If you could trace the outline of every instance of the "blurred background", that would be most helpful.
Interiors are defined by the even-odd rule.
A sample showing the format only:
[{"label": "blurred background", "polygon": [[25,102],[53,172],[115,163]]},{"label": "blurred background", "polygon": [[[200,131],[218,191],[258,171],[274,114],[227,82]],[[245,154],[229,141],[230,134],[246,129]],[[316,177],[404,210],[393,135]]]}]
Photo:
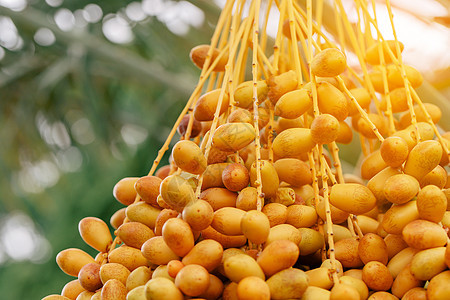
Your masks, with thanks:
[{"label": "blurred background", "polygon": [[[0,259],[0,288],[3,299],[40,299],[46,295],[60,292],[65,283],[73,279],[58,268],[54,258],[59,251],[72,247],[80,248],[95,256],[95,250],[84,244],[78,233],[78,221],[87,216],[96,216],[108,222],[111,215],[123,206],[112,197],[113,185],[125,176],[145,176],[175,120],[195,86],[199,72],[188,59],[191,47],[209,42],[224,1],[192,0],[185,1],[161,0],[124,1],[118,0],[0,0]],[[422,99],[439,105],[447,116],[450,99],[450,0],[392,0],[398,37],[405,45],[404,60],[422,71],[427,81],[419,90]],[[380,27],[386,39],[391,36],[382,9],[386,1],[376,0],[380,7]],[[449,118],[443,118],[440,125],[449,130]],[[344,1],[351,17],[353,1]],[[354,165],[356,157],[348,156],[347,162]]]}]

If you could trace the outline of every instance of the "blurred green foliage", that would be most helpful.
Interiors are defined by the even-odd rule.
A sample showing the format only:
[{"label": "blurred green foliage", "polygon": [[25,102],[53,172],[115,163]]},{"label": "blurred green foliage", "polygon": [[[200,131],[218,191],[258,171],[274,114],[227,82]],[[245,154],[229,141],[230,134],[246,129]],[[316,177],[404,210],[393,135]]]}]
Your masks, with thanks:
[{"label": "blurred green foliage", "polygon": [[[95,251],[85,244],[79,235],[77,226],[80,219],[86,216],[96,216],[108,222],[111,215],[123,206],[112,197],[112,187],[123,177],[145,175],[194,86],[199,72],[189,60],[189,50],[200,43],[208,43],[219,11],[207,1],[191,1],[207,13],[203,27],[191,28],[185,36],[174,35],[157,17],[147,16],[141,23],[128,20],[134,35],[133,42],[123,45],[113,44],[102,35],[102,21],[86,25],[81,30],[61,31],[55,23],[52,15],[59,9],[66,8],[72,11],[84,8],[91,0],[65,1],[57,8],[47,5],[44,0],[31,1],[28,7],[18,13],[0,5],[0,16],[10,16],[24,42],[19,50],[7,50],[0,64],[0,167],[2,178],[0,182],[0,218],[19,209],[30,216],[51,245],[51,253],[48,261],[36,264],[29,261],[19,262],[9,259],[0,264],[0,288],[3,299],[39,299],[49,294],[60,293],[64,284],[73,279],[61,271],[55,261],[56,254],[65,248],[78,247],[95,256]],[[59,181],[37,192],[24,191],[23,185],[32,184],[22,177],[27,169],[43,160],[52,162],[68,147],[77,148],[83,162],[77,170],[69,172],[59,171]],[[103,14],[118,13],[126,17],[123,10],[131,1],[109,0],[94,2],[103,9]],[[74,124],[81,119],[87,120],[95,140],[89,143],[81,142],[75,135]],[[41,46],[32,39],[40,27],[50,28],[55,36],[55,42],[49,46]],[[64,128],[70,142],[62,146],[46,135],[56,128]],[[144,138],[142,144],[126,141],[127,128],[136,128]]]}]

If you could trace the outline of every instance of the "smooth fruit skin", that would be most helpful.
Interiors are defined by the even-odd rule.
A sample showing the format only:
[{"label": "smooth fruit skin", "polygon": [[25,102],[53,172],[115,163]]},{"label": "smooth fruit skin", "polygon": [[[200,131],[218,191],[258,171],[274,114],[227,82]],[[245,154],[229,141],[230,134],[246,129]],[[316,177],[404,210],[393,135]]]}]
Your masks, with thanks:
[{"label": "smooth fruit skin", "polygon": [[58,295],[49,295],[45,297],[40,300],[69,300],[71,299],[64,296]]},{"label": "smooth fruit skin", "polygon": [[[365,59],[369,64],[376,65],[380,64],[380,60],[379,45],[381,42],[381,48],[383,52],[386,64],[392,62],[392,61],[388,52],[388,47],[394,55],[395,56],[397,56],[396,48],[395,43],[398,41],[390,40],[386,40],[386,41],[375,43],[372,45],[366,50]],[[403,43],[399,42],[398,42],[399,44],[400,49],[402,52],[404,47]]]},{"label": "smooth fruit skin", "polygon": [[317,86],[318,104],[320,112],[333,115],[338,121],[343,121],[347,118],[348,114],[348,107],[347,100],[342,92],[337,88],[331,84],[327,82],[318,82]]},{"label": "smooth fruit skin", "polygon": [[79,222],[78,227],[81,236],[86,243],[95,249],[101,252],[106,252],[108,248],[112,242],[112,237],[107,224],[102,220],[98,218],[92,217],[85,217]]},{"label": "smooth fruit skin", "polygon": [[395,168],[400,166],[406,159],[409,153],[408,143],[401,137],[392,136],[385,139],[381,144],[380,149],[380,153],[384,161],[390,166]]},{"label": "smooth fruit skin", "polygon": [[311,67],[312,71],[316,76],[325,77],[333,77],[343,73],[347,66],[345,55],[337,48],[327,48],[316,55],[313,59],[311,63]]},{"label": "smooth fruit skin", "polygon": [[96,261],[90,255],[82,250],[75,248],[71,248],[60,251],[56,257],[56,261],[61,270],[67,274],[71,276],[77,277],[79,272],[83,266],[89,263],[93,263]]},{"label": "smooth fruit skin", "polygon": [[165,202],[178,211],[181,212],[184,207],[189,204],[195,201],[195,196],[192,187],[187,180],[182,177],[178,175],[172,175],[165,178],[162,182],[160,188],[160,192]]},{"label": "smooth fruit skin", "polygon": [[432,140],[428,140],[419,143],[411,150],[405,164],[404,169],[405,174],[410,175],[414,177],[419,181],[427,174],[433,170],[439,163],[441,159],[442,155],[442,148],[439,142]]},{"label": "smooth fruit skin", "polygon": [[311,92],[306,89],[297,89],[289,92],[280,97],[275,106],[274,111],[275,115],[288,119],[294,119],[299,117],[309,110],[312,106],[312,101]]},{"label": "smooth fruit skin", "polygon": [[[202,69],[206,60],[207,55],[210,51],[210,45],[199,45],[191,49],[190,54],[190,58],[193,63],[199,68]],[[228,60],[228,55],[224,54],[220,59],[216,65],[214,69],[215,72],[221,72],[225,70],[225,66]],[[220,53],[220,51],[216,48],[215,48],[211,50],[212,55],[211,60],[209,66],[211,66],[215,60],[216,60]]]},{"label": "smooth fruit skin", "polygon": [[237,192],[248,186],[250,179],[248,170],[241,164],[237,163],[233,163],[228,165],[225,169],[222,174],[222,180],[225,186],[228,190]]},{"label": "smooth fruit skin", "polygon": [[258,264],[259,264],[267,277],[269,277],[278,272],[293,266],[297,260],[299,255],[299,250],[298,246],[294,243],[290,241],[286,240],[279,240],[273,242],[264,248],[264,249],[260,254],[257,259]]},{"label": "smooth fruit skin", "polygon": [[241,227],[242,233],[246,236],[248,240],[255,244],[262,244],[266,241],[269,234],[270,228],[270,223],[268,217],[263,213],[256,210],[252,210],[245,213],[241,219],[240,225]]},{"label": "smooth fruit skin", "polygon": [[450,299],[450,289],[448,288],[450,285],[450,271],[446,271],[437,275],[431,279],[428,285],[427,290],[427,300],[431,300]]},{"label": "smooth fruit skin", "polygon": [[313,141],[318,144],[329,144],[337,139],[339,133],[339,129],[340,125],[338,120],[333,116],[329,114],[323,114],[316,117],[313,121],[311,125],[311,133]]},{"label": "smooth fruit skin", "polygon": [[425,281],[431,279],[443,271],[447,268],[445,261],[445,247],[437,247],[423,250],[417,253],[412,259],[410,267],[411,273],[416,279]]},{"label": "smooth fruit skin", "polygon": [[162,180],[162,179],[156,176],[144,176],[139,179],[136,182],[134,187],[141,199],[147,203],[155,206],[157,204],[156,200],[159,194],[159,190]]},{"label": "smooth fruit skin", "polygon": [[185,265],[193,264],[197,264],[202,266],[210,272],[219,266],[222,260],[222,256],[224,251],[223,246],[218,242],[214,240],[210,239],[204,239],[196,244],[183,258],[181,262]]},{"label": "smooth fruit skin", "polygon": [[266,282],[262,279],[258,277],[253,276],[249,276],[241,280],[238,284],[237,290],[238,298],[241,300],[270,300],[270,291],[269,287]]},{"label": "smooth fruit skin", "polygon": [[307,128],[291,128],[283,131],[275,138],[272,145],[274,154],[279,158],[297,158],[301,155],[309,151],[316,145],[312,138],[311,134],[311,130]]},{"label": "smooth fruit skin", "polygon": [[[194,116],[197,121],[213,121],[214,117],[220,98],[222,92],[219,88],[215,90],[211,91],[204,94],[198,99],[194,108]],[[227,93],[224,92],[220,109],[220,114],[224,113],[228,107],[229,98]]]},{"label": "smooth fruit skin", "polygon": [[445,230],[439,225],[435,223],[425,220],[418,219],[413,221],[408,224],[403,228],[402,233],[403,238],[407,244],[411,247],[418,249],[425,249],[445,246],[447,242],[447,234]]},{"label": "smooth fruit skin", "polygon": [[388,291],[391,287],[393,282],[393,278],[387,267],[383,264],[379,262],[375,261],[371,261],[366,264],[363,269],[363,280],[367,285],[371,289],[377,291]]},{"label": "smooth fruit skin", "polygon": [[191,141],[187,140],[182,140],[175,144],[172,150],[172,156],[177,166],[184,171],[197,175],[202,174],[205,170],[207,165],[207,161],[200,148],[197,144]]},{"label": "smooth fruit skin", "polygon": [[297,82],[298,84],[296,73],[292,70],[289,71],[278,75],[273,75],[268,78],[267,83],[268,87],[268,91],[267,95],[270,101],[275,105],[281,96],[297,88]]},{"label": "smooth fruit skin", "polygon": [[225,151],[230,151],[234,152],[240,150],[254,141],[256,135],[254,128],[251,124],[247,123],[228,123],[219,126],[215,131],[213,137],[213,145],[219,149]]},{"label": "smooth fruit skin", "polygon": [[192,264],[184,267],[179,271],[175,278],[175,284],[185,295],[190,296],[198,296],[206,291],[209,285],[209,279],[210,279],[208,271],[203,267],[196,264]]},{"label": "smooth fruit skin", "polygon": [[174,282],[166,278],[162,277],[158,277],[150,280],[145,284],[145,289],[147,300],[171,299],[176,300],[183,300],[184,297],[180,290],[175,286]]},{"label": "smooth fruit skin", "polygon": [[420,218],[426,220],[437,223],[441,221],[447,209],[447,199],[445,195],[439,187],[433,185],[429,185],[422,188],[419,192],[417,196],[417,206]]},{"label": "smooth fruit skin", "polygon": [[135,201],[137,193],[135,189],[134,190],[134,186],[139,177],[126,177],[117,182],[113,189],[113,195],[117,201],[127,206],[131,204]]},{"label": "smooth fruit skin", "polygon": [[172,250],[175,254],[181,257],[185,256],[194,246],[195,241],[193,233],[188,223],[180,218],[171,218],[165,222],[162,228],[162,234],[163,238],[166,243]]},{"label": "smooth fruit skin", "polygon": [[333,185],[330,195],[330,202],[335,206],[340,209],[349,213],[357,214],[362,214],[367,212],[374,208],[376,203],[376,199],[370,189],[365,186],[358,184],[348,183],[346,184],[337,184]]}]

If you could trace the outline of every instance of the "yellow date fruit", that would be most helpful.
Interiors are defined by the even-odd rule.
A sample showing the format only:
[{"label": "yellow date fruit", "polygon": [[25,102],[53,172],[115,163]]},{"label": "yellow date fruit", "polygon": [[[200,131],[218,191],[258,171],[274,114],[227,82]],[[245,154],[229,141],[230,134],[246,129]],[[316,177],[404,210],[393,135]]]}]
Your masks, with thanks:
[{"label": "yellow date fruit", "polygon": [[340,74],[345,70],[347,66],[345,54],[340,51],[339,49],[335,48],[328,48],[316,54],[311,62],[311,69],[313,73],[317,76],[326,77],[332,77],[336,76]]},{"label": "yellow date fruit", "polygon": [[274,155],[280,158],[297,158],[301,155],[311,150],[315,145],[311,133],[311,129],[305,128],[291,128],[283,131],[278,135],[277,135],[272,144]]},{"label": "yellow date fruit", "polygon": [[173,250],[169,247],[162,236],[155,236],[144,243],[141,248],[142,254],[149,262],[154,264],[161,265],[166,265],[170,261],[179,259],[179,256],[175,254]]},{"label": "yellow date fruit", "polygon": [[450,271],[448,270],[446,271],[441,273],[432,278],[429,283],[427,287],[427,292],[426,290],[427,298],[428,300],[449,299],[450,297],[450,289],[448,288],[450,285]]},{"label": "yellow date fruit", "polygon": [[129,221],[135,222],[139,222],[151,228],[155,228],[156,220],[161,210],[143,201],[139,201],[128,206],[126,210],[126,215]]},{"label": "yellow date fruit", "polygon": [[329,114],[322,114],[316,117],[315,117],[311,125],[311,133],[312,139],[315,143],[320,144],[328,144],[336,140],[339,134],[340,122],[333,116]]},{"label": "yellow date fruit", "polygon": [[317,88],[318,106],[321,113],[329,114],[334,116],[338,121],[343,121],[347,118],[348,114],[348,107],[347,100],[343,93],[339,89],[335,87],[331,84],[327,82],[317,82]]},{"label": "yellow date fruit", "polygon": [[441,159],[442,153],[442,148],[439,142],[432,140],[426,140],[418,143],[410,152],[405,164],[404,169],[405,174],[411,175],[420,181],[423,177],[433,170],[439,163]]},{"label": "yellow date fruit", "polygon": [[[198,99],[194,108],[194,116],[197,121],[212,121],[221,97],[221,89],[217,89],[211,91],[204,94]],[[223,93],[221,105],[219,110],[219,114],[223,113],[227,110],[229,102],[229,98],[227,93]]]},{"label": "yellow date fruit", "polygon": [[414,256],[414,255],[420,250],[409,247],[407,247],[399,252],[393,257],[390,260],[387,266],[390,272],[394,279],[395,279],[400,272],[411,262]]},{"label": "yellow date fruit", "polygon": [[191,141],[187,140],[181,140],[175,144],[172,150],[172,156],[176,165],[184,171],[197,175],[202,174],[205,170],[207,165],[207,161],[200,148],[197,144]]},{"label": "yellow date fruit", "polygon": [[244,278],[250,276],[255,276],[265,280],[265,276],[263,271],[259,264],[250,256],[246,254],[236,254],[226,259],[223,264],[225,275],[232,281],[238,283]]},{"label": "yellow date fruit", "polygon": [[195,264],[191,264],[183,267],[178,273],[175,278],[175,286],[181,290],[185,295],[190,296],[197,296],[203,293],[208,289],[210,277],[208,271],[203,267],[199,265]]},{"label": "yellow date fruit", "polygon": [[198,68],[202,69],[209,53],[211,53],[209,66],[210,66],[217,61],[215,66],[213,70],[216,72],[223,72],[227,63],[228,59],[228,55],[226,53],[222,55],[219,60],[218,58],[220,54],[220,50],[216,48],[211,49],[211,45],[199,45],[191,49],[190,54],[190,59]]},{"label": "yellow date fruit", "polygon": [[330,300],[338,300],[342,299],[353,300],[360,300],[361,298],[359,293],[355,288],[348,285],[342,284],[337,284],[331,289]]},{"label": "yellow date fruit", "polygon": [[147,266],[149,261],[144,257],[142,252],[138,249],[124,245],[123,245],[109,252],[108,257],[108,261],[111,263],[118,263],[123,265],[131,271],[141,266]]},{"label": "yellow date fruit", "polygon": [[249,185],[250,179],[248,170],[242,164],[236,163],[230,163],[225,169],[222,174],[222,180],[226,188],[231,191],[236,191],[234,192],[240,191]]},{"label": "yellow date fruit", "polygon": [[444,246],[447,242],[447,235],[445,230],[439,225],[435,223],[429,221],[423,220],[414,220],[405,226],[402,232],[403,238],[407,244],[411,247],[418,249],[425,249]]},{"label": "yellow date fruit", "polygon": [[213,220],[210,226],[222,234],[234,236],[242,234],[241,225],[241,220],[246,212],[237,208],[233,207],[224,207],[215,211]]},{"label": "yellow date fruit", "polygon": [[[236,106],[247,109],[253,106],[253,81],[245,81],[237,86],[236,90],[234,92],[234,98]],[[257,81],[257,92],[258,102],[260,103],[266,99],[267,95],[269,89],[265,80]]]},{"label": "yellow date fruit", "polygon": [[247,241],[246,237],[243,235],[227,235],[223,234],[216,230],[211,226],[209,226],[209,227],[201,231],[202,238],[207,239],[212,239],[218,241],[224,248],[239,247],[243,246]]},{"label": "yellow date fruit", "polygon": [[170,175],[163,180],[160,187],[160,192],[165,202],[176,210],[181,212],[185,206],[195,201],[195,195],[192,187],[187,180],[182,177],[178,175]]},{"label": "yellow date fruit", "polygon": [[330,199],[330,203],[340,209],[349,213],[356,214],[361,214],[365,213],[369,211],[375,207],[376,201],[375,197],[369,189],[363,185],[357,184],[347,183],[349,184],[336,184],[331,188]]},{"label": "yellow date fruit", "polygon": [[210,204],[206,201],[200,199],[187,206],[183,209],[182,216],[183,220],[186,221],[193,230],[200,231],[207,228],[212,222],[214,215],[213,209]]},{"label": "yellow date fruit", "polygon": [[246,212],[242,217],[240,222],[241,230],[245,237],[251,242],[255,244],[263,244],[267,240],[270,230],[270,223],[268,218],[263,212],[255,210],[251,210]]},{"label": "yellow date fruit", "polygon": [[89,291],[94,292],[103,286],[103,284],[100,277],[100,264],[96,263],[89,263],[83,266],[78,274],[78,279],[80,283],[83,288]]},{"label": "yellow date fruit", "polygon": [[419,216],[417,208],[416,201],[412,200],[406,203],[398,205],[393,205],[384,215],[382,219],[381,224],[382,228],[388,233],[395,234],[401,234],[404,227],[409,223],[419,218]]},{"label": "yellow date fruit", "polygon": [[[345,275],[339,278],[339,283],[353,287],[357,290],[362,300],[363,299],[367,299],[369,295],[369,291],[367,286],[362,279],[357,278]],[[361,272],[361,278],[362,278],[362,270]]]},{"label": "yellow date fruit", "polygon": [[346,238],[348,239],[343,239],[335,243],[335,253],[336,259],[340,261],[344,268],[357,268],[363,266],[363,262],[360,260],[358,249],[359,245],[359,241],[353,238]]},{"label": "yellow date fruit", "polygon": [[429,280],[446,269],[448,268],[445,262],[445,255],[446,247],[437,247],[423,250],[415,254],[411,262],[410,269],[413,276],[418,280]]},{"label": "yellow date fruit", "polygon": [[412,289],[416,287],[422,287],[423,285],[423,281],[416,278],[414,276],[411,272],[411,270],[410,265],[408,265],[398,274],[393,283],[391,288],[392,294],[399,298],[402,298],[405,293]]},{"label": "yellow date fruit", "polygon": [[268,91],[267,96],[272,103],[276,104],[280,97],[288,92],[293,90],[297,88],[297,78],[296,73],[292,70],[282,73],[278,75],[273,75],[269,77],[267,81]]},{"label": "yellow date fruit", "polygon": [[219,266],[221,262],[223,253],[224,252],[223,247],[220,243],[214,240],[210,239],[206,239],[199,242],[183,257],[182,262],[185,265],[193,264],[197,264],[202,266],[210,272]]},{"label": "yellow date fruit", "polygon": [[136,248],[140,249],[143,243],[155,235],[153,231],[147,226],[139,222],[128,222],[123,224],[117,229],[116,234],[121,240],[123,242],[127,245]]},{"label": "yellow date fruit", "polygon": [[108,248],[112,242],[112,237],[107,224],[102,220],[98,218],[92,217],[85,217],[79,222],[78,227],[81,236],[86,243],[95,249],[101,252],[106,252]]},{"label": "yellow date fruit", "polygon": [[396,44],[397,42],[401,53],[403,51],[404,47],[403,43],[393,40],[387,40],[378,42],[371,45],[366,51],[365,55],[365,59],[369,64],[373,65],[377,65],[381,63],[380,58],[380,48],[383,54],[385,64],[392,62],[392,57],[388,54],[391,52],[394,56],[394,57],[398,58],[398,54],[396,50]]},{"label": "yellow date fruit", "polygon": [[66,298],[72,299],[76,299],[80,293],[81,293],[86,290],[83,288],[78,280],[79,279],[75,279],[71,281],[70,281],[64,285],[64,286],[61,292],[61,296],[68,297]]},{"label": "yellow date fruit", "polygon": [[420,219],[426,220],[437,223],[441,221],[447,209],[447,198],[440,188],[433,185],[429,185],[422,188],[419,192],[417,196],[417,207]]},{"label": "yellow date fruit", "polygon": [[[215,211],[221,208],[226,207],[235,207],[238,195],[234,192],[232,192],[225,188],[210,188],[203,191],[200,195],[200,199],[204,200],[209,203],[213,210]],[[191,204],[190,205],[194,204],[195,202]]]},{"label": "yellow date fruit", "polygon": [[311,184],[313,179],[309,165],[305,162],[301,160],[294,158],[285,158],[275,161],[274,166],[278,175],[280,181],[283,181],[287,183],[296,187],[300,187],[306,184]]},{"label": "yellow date fruit", "polygon": [[111,216],[110,221],[111,226],[115,229],[116,229],[122,225],[126,215],[125,210],[126,212],[126,207],[125,207],[118,210]]},{"label": "yellow date fruit", "polygon": [[320,267],[318,268],[317,268],[306,271],[306,273],[309,279],[309,285],[312,286],[319,287],[328,290],[332,288],[333,287],[333,283],[331,273],[329,269],[324,267]]},{"label": "yellow date fruit", "polygon": [[126,177],[117,182],[113,189],[113,195],[117,201],[118,201],[126,206],[131,204],[135,201],[137,193],[134,187],[135,184],[139,177]]},{"label": "yellow date fruit", "polygon": [[313,103],[311,94],[309,90],[301,88],[303,89],[294,90],[287,93],[280,97],[275,106],[274,111],[275,115],[279,116],[286,119],[295,119],[301,116],[311,108]]},{"label": "yellow date fruit", "polygon": [[267,245],[257,258],[257,262],[263,270],[265,275],[269,277],[278,272],[293,266],[297,260],[299,255],[299,250],[298,246],[294,243],[288,240],[277,240]]},{"label": "yellow date fruit", "polygon": [[165,222],[162,228],[162,236],[165,242],[170,249],[178,256],[182,257],[186,255],[194,246],[194,236],[189,224],[185,221],[179,218],[171,218]]},{"label": "yellow date fruit", "polygon": [[162,180],[162,179],[156,176],[145,176],[138,179],[135,184],[135,189],[142,200],[151,205],[156,206],[157,204],[156,200],[160,192],[160,187]]},{"label": "yellow date fruit", "polygon": [[288,224],[281,224],[271,227],[269,234],[265,244],[266,247],[271,243],[277,240],[288,240],[294,242],[295,244],[299,244],[302,238],[302,236],[299,230],[293,226]]},{"label": "yellow date fruit", "polygon": [[369,234],[364,235],[359,242],[358,248],[358,252],[362,262],[366,264],[371,261],[376,261],[380,262],[385,265],[387,264],[388,260],[388,255],[387,246],[385,242],[381,237],[376,234],[372,233],[367,233]]},{"label": "yellow date fruit", "polygon": [[309,279],[305,272],[299,269],[295,268],[289,268],[276,273],[270,277],[266,282],[269,287],[271,299],[292,299],[301,297],[305,292],[308,287]]},{"label": "yellow date fruit", "polygon": [[163,277],[159,277],[150,280],[145,284],[145,289],[147,300],[171,299],[176,300],[184,300],[184,297],[181,291],[176,287],[175,283],[168,279]]},{"label": "yellow date fruit", "polygon": [[132,271],[129,275],[126,280],[126,287],[128,291],[132,290],[137,287],[142,286],[144,286],[152,277],[152,272],[149,268],[145,266],[141,266]]},{"label": "yellow date fruit", "polygon": [[56,257],[56,262],[63,272],[71,276],[75,276],[76,277],[83,266],[89,263],[93,263],[96,261],[89,254],[82,250],[75,248],[71,248],[60,251]]},{"label": "yellow date fruit", "polygon": [[270,198],[275,196],[278,190],[279,184],[279,178],[276,170],[274,166],[270,161],[266,160],[262,160],[259,162],[261,177],[261,182],[258,182],[256,170],[256,160],[252,165],[250,169],[250,182],[251,186],[255,187],[260,184],[262,184],[262,190],[265,198]]},{"label": "yellow date fruit", "polygon": [[239,192],[239,194],[236,199],[235,204],[236,208],[243,209],[241,210],[248,211],[257,209],[258,197],[258,193],[256,188],[251,186],[243,189]]},{"label": "yellow date fruit", "polygon": [[99,273],[101,281],[104,285],[109,279],[116,279],[123,283],[125,286],[128,276],[129,276],[131,272],[124,266],[120,264],[116,263],[106,263],[100,267],[100,271]]},{"label": "yellow date fruit", "polygon": [[219,149],[223,151],[230,151],[234,152],[240,150],[254,141],[255,137],[255,132],[254,128],[251,124],[247,123],[227,123],[218,127],[215,131],[213,137],[213,145]]},{"label": "yellow date fruit", "polygon": [[270,289],[267,283],[262,279],[258,277],[254,276],[246,277],[239,282],[237,288],[237,293],[239,300],[252,300],[256,299],[265,300],[271,300]]},{"label": "yellow date fruit", "polygon": [[404,300],[427,300],[427,294],[426,289],[425,289],[421,287],[411,288],[408,292],[407,291],[401,299]]},{"label": "yellow date fruit", "polygon": [[383,192],[384,191],[385,198],[392,203],[397,204],[402,204],[407,202],[411,200],[416,196],[420,189],[419,182],[412,176],[405,174],[398,174],[390,177],[385,181]]},{"label": "yellow date fruit", "polygon": [[380,149],[380,153],[384,161],[390,166],[394,168],[400,167],[406,159],[409,153],[409,148],[407,143],[402,137],[392,136],[385,139],[381,144]]},{"label": "yellow date fruit", "polygon": [[371,290],[380,291],[386,291],[390,289],[393,282],[393,278],[389,270],[385,265],[380,262],[376,261],[371,261],[364,265],[362,276],[363,280]]}]

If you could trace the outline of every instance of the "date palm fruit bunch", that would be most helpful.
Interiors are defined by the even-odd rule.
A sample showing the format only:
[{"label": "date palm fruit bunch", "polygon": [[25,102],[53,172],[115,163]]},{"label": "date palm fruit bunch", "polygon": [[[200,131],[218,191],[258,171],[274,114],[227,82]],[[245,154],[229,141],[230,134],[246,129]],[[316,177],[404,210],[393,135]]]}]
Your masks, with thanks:
[{"label": "date palm fruit bunch", "polygon": [[[396,37],[389,1],[385,3],[392,23],[393,40],[385,40],[377,26],[376,12],[367,1],[355,0],[359,23],[350,23],[340,0],[331,5],[320,1],[269,0],[265,1],[227,0],[209,45],[196,46],[189,55],[201,71],[198,83],[146,176],[122,178],[114,187],[113,196],[125,206],[112,216],[110,222],[115,231],[113,239],[107,224],[98,218],[86,217],[79,222],[79,231],[84,241],[99,252],[96,257],[74,248],[61,251],[55,259],[64,272],[76,278],[65,285],[60,295],[47,296],[43,299],[148,299],[333,299],[450,299],[450,247],[448,240],[450,213],[448,172],[450,135],[437,125],[442,113],[438,106],[421,101],[415,89],[423,82],[422,75],[413,67],[402,63],[403,44]],[[347,144],[358,138],[362,161],[354,170],[343,171],[339,156],[339,144]],[[325,29],[320,15],[326,8],[333,12],[338,34],[332,39]],[[173,146],[169,164],[156,169],[177,131],[181,138]],[[273,40],[267,36],[268,19],[278,17],[277,33]],[[360,62],[358,67],[348,66],[346,56],[352,52]]]}]

